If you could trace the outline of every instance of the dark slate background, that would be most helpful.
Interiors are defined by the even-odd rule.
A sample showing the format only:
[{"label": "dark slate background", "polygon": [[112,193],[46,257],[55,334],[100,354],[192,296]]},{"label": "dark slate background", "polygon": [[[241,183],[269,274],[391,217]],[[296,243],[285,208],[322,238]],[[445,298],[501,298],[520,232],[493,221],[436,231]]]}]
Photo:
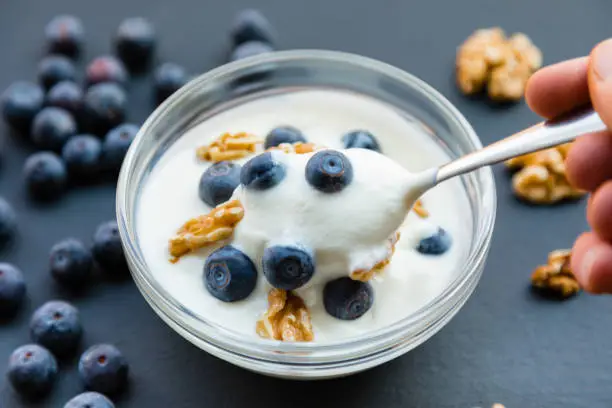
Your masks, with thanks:
[{"label": "dark slate background", "polygon": [[[167,328],[146,305],[132,282],[97,282],[88,293],[76,297],[59,291],[47,273],[47,252],[54,242],[69,235],[89,241],[97,224],[114,216],[114,185],[107,184],[70,191],[57,205],[37,206],[26,200],[20,172],[29,148],[0,124],[3,147],[0,175],[0,194],[8,198],[19,212],[19,238],[13,247],[0,254],[1,260],[16,263],[26,274],[29,287],[28,305],[14,321],[0,325],[0,356],[2,368],[12,349],[28,341],[27,321],[32,310],[46,300],[60,298],[71,300],[80,308],[86,332],[85,345],[111,341],[124,351],[132,366],[132,385],[129,393],[117,401],[119,407],[312,407],[316,406],[468,408],[502,402],[509,408],[552,407],[612,407],[612,313],[612,298],[583,295],[563,303],[541,300],[527,289],[531,268],[545,261],[548,251],[570,246],[575,236],[587,228],[584,218],[584,201],[552,208],[532,208],[516,202],[511,195],[507,174],[500,168],[495,169],[499,195],[498,219],[488,266],[473,298],[446,328],[420,348],[384,366],[348,378],[322,382],[292,382],[268,378],[241,370],[200,351]],[[587,54],[594,44],[612,34],[612,3],[608,0],[541,0],[537,1],[445,0],[414,1],[314,0],[304,1],[268,0],[255,1],[139,0],[123,1],[41,0],[1,0],[0,9],[0,90],[15,80],[35,78],[37,60],[42,56],[43,25],[56,14],[68,12],[82,17],[87,29],[86,52],[81,62],[110,51],[110,35],[124,17],[145,15],[157,25],[160,36],[158,59],[177,61],[194,73],[203,72],[223,62],[228,47],[227,26],[234,13],[247,5],[261,8],[279,30],[281,48],[321,48],[358,53],[396,65],[432,84],[458,106],[487,144],[538,120],[523,103],[501,109],[460,96],[453,84],[454,53],[458,44],[476,28],[500,25],[508,31],[524,31],[543,51],[546,64]],[[82,390],[73,360],[62,365],[61,378],[52,395],[43,402],[28,405],[12,391],[4,376],[0,376],[0,408],[28,406],[57,407]],[[150,77],[140,77],[130,84],[131,120],[141,122],[151,111]]]}]

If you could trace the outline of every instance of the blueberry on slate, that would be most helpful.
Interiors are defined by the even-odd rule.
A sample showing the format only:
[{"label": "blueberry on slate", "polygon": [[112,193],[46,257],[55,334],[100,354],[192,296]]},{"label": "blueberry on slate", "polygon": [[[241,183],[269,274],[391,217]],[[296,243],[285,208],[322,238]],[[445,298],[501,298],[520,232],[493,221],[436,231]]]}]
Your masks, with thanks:
[{"label": "blueberry on slate", "polygon": [[10,241],[13,237],[15,233],[17,225],[17,218],[15,213],[12,207],[9,202],[4,199],[5,198],[0,197],[0,247],[1,247]]},{"label": "blueberry on slate", "polygon": [[78,367],[79,373],[87,389],[108,395],[115,394],[123,390],[126,386],[128,381],[129,367],[126,359],[120,351],[115,346],[108,344],[99,344],[91,347],[83,353],[80,359]]},{"label": "blueberry on slate", "polygon": [[362,148],[380,152],[381,150],[378,142],[374,136],[370,132],[362,130],[358,130],[347,133],[341,138],[345,148]]},{"label": "blueberry on slate", "polygon": [[46,99],[46,105],[61,108],[71,113],[76,118],[80,117],[83,103],[83,92],[77,84],[71,81],[62,81],[52,87],[47,94]]},{"label": "blueberry on slate", "polygon": [[79,345],[81,340],[83,331],[78,311],[75,307],[68,303],[63,301],[48,301],[35,311],[30,321],[30,334],[33,341],[47,348],[57,356],[64,356],[75,351]]},{"label": "blueberry on slate", "polygon": [[18,348],[10,355],[7,376],[14,389],[21,394],[27,397],[40,397],[50,392],[52,388],[58,373],[58,368],[56,360],[49,350],[36,344],[28,344]]},{"label": "blueberry on slate", "polygon": [[0,99],[0,104],[2,107],[2,113],[6,122],[13,127],[21,131],[28,131],[34,118],[43,107],[44,99],[44,91],[40,86],[30,82],[20,81],[12,84],[4,91]]},{"label": "blueberry on slate", "polygon": [[274,51],[273,47],[269,44],[264,42],[258,41],[250,41],[237,45],[232,51],[229,58],[231,62],[261,54],[272,52]]},{"label": "blueberry on slate", "polygon": [[227,161],[223,161],[212,164],[203,174],[200,179],[198,192],[201,200],[209,206],[214,207],[228,200],[232,195],[235,189],[240,183],[240,175],[241,169],[240,165]]},{"label": "blueberry on slate", "polygon": [[126,262],[116,221],[108,221],[98,226],[93,238],[93,246],[92,250],[95,261],[103,268],[105,272],[113,274],[122,272],[126,266]]},{"label": "blueberry on slate", "polygon": [[42,150],[47,150],[60,151],[68,139],[76,133],[77,127],[75,120],[69,112],[63,109],[55,107],[46,107],[39,112],[34,119],[31,132],[31,139],[38,148]]},{"label": "blueberry on slate", "polygon": [[264,144],[264,148],[266,149],[277,146],[283,143],[287,143],[292,144],[299,142],[305,143],[306,139],[300,130],[290,126],[281,126],[271,130],[266,137]]},{"label": "blueberry on slate", "polygon": [[188,76],[184,68],[177,64],[168,62],[159,66],[154,73],[154,80],[157,102],[161,103],[188,82]]},{"label": "blueberry on slate", "polygon": [[100,56],[91,61],[86,70],[86,82],[88,86],[96,84],[109,82],[121,85],[125,85],[128,79],[128,74],[126,68],[120,60],[112,56]]},{"label": "blueberry on slate", "polygon": [[91,251],[80,241],[74,238],[67,238],[54,245],[51,249],[49,257],[50,272],[55,280],[64,285],[75,288],[84,285],[90,278],[92,274],[93,259]]},{"label": "blueberry on slate", "polygon": [[265,190],[273,187],[280,183],[284,178],[286,174],[285,166],[281,163],[275,160],[271,152],[266,152],[252,158],[242,167],[240,177],[241,182],[246,188],[254,190]]},{"label": "blueberry on slate", "polygon": [[108,398],[101,394],[96,392],[85,392],[76,396],[67,402],[64,406],[64,408],[115,408],[115,405]]},{"label": "blueberry on slate", "polygon": [[124,123],[112,129],[106,134],[102,147],[102,154],[104,166],[107,170],[119,171],[128,150],[135,137],[139,130],[137,125],[128,123]]},{"label": "blueberry on slate", "polygon": [[326,193],[335,193],[340,191],[347,187],[351,182],[353,178],[353,170],[352,165],[348,158],[341,152],[333,150],[325,150],[318,152],[309,159],[306,165],[305,175],[308,182],[311,186],[320,191]]},{"label": "blueberry on slate", "polygon": [[96,174],[100,167],[102,151],[102,144],[99,139],[91,135],[84,134],[72,137],[64,146],[62,153],[62,157],[66,165],[69,174],[72,178],[81,180],[89,178]]},{"label": "blueberry on slate", "polygon": [[364,315],[372,306],[374,299],[374,293],[370,283],[353,280],[348,277],[343,277],[330,281],[325,285],[323,293],[323,299],[325,310],[332,316],[342,320],[354,320]]},{"label": "blueberry on slate", "polygon": [[65,189],[67,181],[67,173],[65,165],[61,159],[55,153],[49,152],[40,152],[31,155],[25,162],[23,172],[28,191],[33,198],[45,200],[57,198]]},{"label": "blueberry on slate", "polygon": [[0,263],[0,317],[12,316],[19,308],[22,304],[24,300],[26,292],[26,286],[22,272],[18,268],[11,264],[7,263]]},{"label": "blueberry on slate", "polygon": [[275,288],[287,290],[294,290],[300,288],[310,280],[315,272],[315,260],[313,254],[301,248],[286,246],[271,246],[264,250],[262,261],[263,272],[268,282]]},{"label": "blueberry on slate", "polygon": [[45,33],[48,44],[49,52],[56,53],[72,56],[78,55],[82,46],[84,37],[84,29],[81,20],[76,17],[68,15],[62,15],[54,18],[48,23],[45,29]]},{"label": "blueberry on slate", "polygon": [[274,42],[275,33],[271,25],[267,19],[259,10],[253,9],[245,9],[238,13],[235,17],[231,26],[230,35],[233,42],[234,46],[250,41],[258,41],[270,43]]},{"label": "blueberry on slate", "polygon": [[124,121],[127,104],[127,97],[125,91],[118,85],[114,83],[100,83],[89,88],[85,94],[83,116],[85,128],[90,132],[100,136],[104,135],[111,129],[119,125]]},{"label": "blueberry on slate", "polygon": [[125,19],[119,26],[115,38],[115,45],[117,54],[126,65],[133,70],[141,69],[147,66],[151,60],[156,46],[156,37],[155,30],[151,22],[144,18],[139,17]]},{"label": "blueberry on slate", "polygon": [[241,251],[232,246],[228,245],[220,248],[211,253],[206,260],[204,268],[204,282],[207,289],[211,295],[220,300],[226,302],[233,302],[245,299],[251,294],[255,287],[257,279],[257,271],[255,266],[249,257]]},{"label": "blueberry on slate", "polygon": [[427,255],[439,255],[443,254],[451,247],[452,243],[452,239],[445,229],[439,227],[436,232],[432,235],[428,237],[422,239],[418,244],[416,249],[419,253]]},{"label": "blueberry on slate", "polygon": [[40,61],[38,71],[38,77],[41,84],[47,89],[49,89],[56,84],[62,81],[74,81],[76,77],[76,68],[73,62],[65,56],[61,55],[50,55],[45,57]]}]

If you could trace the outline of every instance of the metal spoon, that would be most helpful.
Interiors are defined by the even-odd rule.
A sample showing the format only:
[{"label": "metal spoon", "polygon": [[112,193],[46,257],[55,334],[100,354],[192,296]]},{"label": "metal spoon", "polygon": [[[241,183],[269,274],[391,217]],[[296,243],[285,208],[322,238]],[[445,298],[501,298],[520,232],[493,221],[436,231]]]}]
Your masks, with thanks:
[{"label": "metal spoon", "polygon": [[409,202],[413,202],[427,190],[450,178],[464,174],[480,168],[508,160],[508,159],[570,142],[582,135],[608,129],[591,105],[570,112],[559,117],[542,122],[520,132],[436,168],[429,169],[417,174],[408,188],[406,196]]}]

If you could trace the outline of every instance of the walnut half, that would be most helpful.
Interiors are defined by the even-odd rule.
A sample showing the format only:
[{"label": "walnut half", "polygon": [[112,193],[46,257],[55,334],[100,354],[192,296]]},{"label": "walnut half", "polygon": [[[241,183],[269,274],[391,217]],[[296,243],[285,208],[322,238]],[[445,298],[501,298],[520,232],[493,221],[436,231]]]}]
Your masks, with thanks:
[{"label": "walnut half", "polygon": [[388,241],[388,249],[387,256],[383,259],[378,262],[370,269],[358,269],[351,272],[350,277],[351,279],[366,282],[370,280],[375,276],[383,271],[385,267],[389,264],[393,255],[395,251],[395,247],[400,237],[400,233],[396,232]]},{"label": "walnut half", "polygon": [[197,148],[196,153],[197,157],[201,160],[215,162],[240,159],[248,156],[256,152],[257,148],[264,141],[256,136],[245,132],[235,133],[236,134],[224,133],[208,145]]},{"label": "walnut half", "polygon": [[213,244],[214,243],[231,237],[235,226],[244,217],[244,209],[239,200],[231,200],[216,207],[209,213],[189,220],[177,231],[177,235],[173,237],[169,240],[169,252],[172,257],[171,262],[175,263],[182,256],[190,252]]},{"label": "walnut half", "polygon": [[279,289],[271,289],[268,295],[269,308],[261,320],[256,323],[256,332],[260,337],[265,338],[284,341],[303,342],[313,341],[314,335],[311,322],[310,313],[303,300],[298,296],[291,292]]},{"label": "walnut half", "polygon": [[570,268],[571,250],[555,250],[550,253],[548,257],[548,264],[537,267],[533,272],[531,278],[532,287],[560,296],[562,298],[568,298],[578,293],[581,289]]}]

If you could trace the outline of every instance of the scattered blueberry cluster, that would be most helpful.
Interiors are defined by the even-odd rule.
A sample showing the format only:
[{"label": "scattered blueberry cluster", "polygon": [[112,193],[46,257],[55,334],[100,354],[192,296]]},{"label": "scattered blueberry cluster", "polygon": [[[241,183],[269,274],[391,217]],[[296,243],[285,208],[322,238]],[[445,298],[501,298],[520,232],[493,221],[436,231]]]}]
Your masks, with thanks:
[{"label": "scattered blueberry cluster", "polygon": [[[284,165],[275,159],[271,152],[266,152],[253,157],[242,166],[228,161],[215,163],[205,170],[200,180],[198,192],[202,201],[210,206],[216,206],[228,200],[237,186],[241,184],[247,189],[257,191],[269,190],[283,181],[286,171]],[[225,302],[234,302],[247,298],[254,289],[257,279],[257,268],[251,259],[237,247],[227,245],[211,253],[205,262],[204,271],[204,282],[207,289],[214,297]],[[314,253],[307,248],[296,246],[272,246],[264,249],[262,260],[262,271],[269,284],[278,289],[295,290],[305,285],[315,273],[316,262]],[[359,318],[371,308],[374,298],[373,288],[370,284],[345,277],[330,281],[324,286],[323,297],[324,307],[330,315],[343,320],[353,320]],[[351,184],[353,177],[353,167],[347,156],[338,150],[321,150],[312,155],[306,164],[305,177],[310,186],[326,195],[339,193]],[[451,236],[442,228],[438,228],[435,233],[422,239],[415,249],[425,255],[441,255],[451,247]],[[283,143],[306,143],[308,138],[298,129],[291,126],[280,126],[270,131],[264,142],[265,150]],[[381,152],[380,146],[374,134],[364,130],[354,130],[342,136],[341,141],[345,149],[360,148]]]},{"label": "scattered blueberry cluster", "polygon": [[[42,397],[50,392],[58,374],[56,359],[70,357],[78,350],[82,342],[83,330],[79,313],[76,307],[64,301],[54,300],[45,303],[34,312],[30,320],[30,338],[34,343],[17,348],[9,360],[8,378],[14,389],[28,397]],[[60,241],[51,248],[49,259],[50,273],[57,282],[70,289],[80,289],[90,281],[96,264],[105,274],[115,275],[126,272],[126,264],[116,222],[110,221],[101,224],[95,232],[91,250],[76,238],[68,238]],[[113,407],[112,403],[102,394],[113,395],[121,391],[127,383],[128,369],[127,361],[113,345],[101,344],[89,349],[82,355],[79,364],[79,372],[87,389],[92,391],[76,397],[66,406],[87,406],[86,404],[107,404],[100,407]],[[16,266],[6,263],[0,263],[0,318],[12,318],[24,302],[26,294],[26,285],[23,273]]]}]

